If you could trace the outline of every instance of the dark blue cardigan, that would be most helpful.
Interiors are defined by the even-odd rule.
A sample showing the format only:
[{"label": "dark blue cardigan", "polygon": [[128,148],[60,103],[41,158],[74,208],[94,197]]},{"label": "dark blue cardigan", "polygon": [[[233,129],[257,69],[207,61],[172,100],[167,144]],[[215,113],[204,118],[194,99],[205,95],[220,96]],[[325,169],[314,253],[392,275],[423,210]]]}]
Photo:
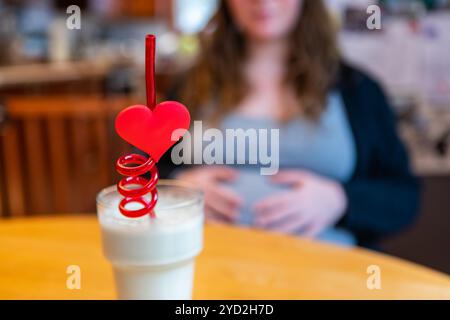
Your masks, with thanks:
[{"label": "dark blue cardigan", "polygon": [[[344,186],[348,199],[348,208],[343,218],[337,224],[349,230],[357,237],[359,245],[373,247],[379,238],[386,235],[396,233],[412,223],[418,210],[419,198],[419,184],[411,172],[406,151],[396,132],[395,117],[381,88],[375,81],[365,74],[343,63],[335,87],[341,92],[355,141],[357,153],[357,162],[353,176]],[[158,166],[162,177],[167,177],[175,167],[170,160],[170,151],[161,158]],[[173,100],[177,100],[176,90],[168,97]]]},{"label": "dark blue cardigan", "polygon": [[353,232],[361,245],[371,246],[382,236],[398,232],[413,222],[419,207],[419,185],[417,179],[412,175],[407,154],[403,145],[396,131],[395,117],[381,87],[372,79],[366,75],[346,65],[342,65],[337,87],[341,92],[352,129],[357,149],[357,163],[355,171],[349,182],[344,185],[348,200],[348,208],[346,214],[338,224],[347,228]]}]

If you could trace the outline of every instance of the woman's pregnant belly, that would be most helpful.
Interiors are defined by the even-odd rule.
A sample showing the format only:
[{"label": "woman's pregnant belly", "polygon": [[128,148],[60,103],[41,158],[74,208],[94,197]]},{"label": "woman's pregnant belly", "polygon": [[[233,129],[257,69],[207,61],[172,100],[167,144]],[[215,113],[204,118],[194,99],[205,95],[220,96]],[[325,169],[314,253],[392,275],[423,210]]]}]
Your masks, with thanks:
[{"label": "woman's pregnant belly", "polygon": [[282,186],[270,183],[270,176],[265,176],[261,175],[259,169],[240,169],[238,177],[235,181],[225,183],[228,186],[243,198],[243,207],[241,208],[238,220],[238,224],[243,225],[254,225],[254,214],[252,210],[253,205],[259,201],[269,196],[288,190],[287,186]]},{"label": "woman's pregnant belly", "polygon": [[[254,226],[255,214],[252,209],[257,202],[270,196],[289,190],[289,186],[286,186],[270,183],[270,176],[265,176],[261,175],[259,169],[253,168],[244,168],[239,170],[238,178],[234,181],[225,183],[225,185],[229,187],[243,198],[243,204],[236,224],[248,226]],[[343,229],[332,226],[322,232],[318,237],[319,240],[347,246],[354,246],[356,243],[354,236],[349,232]],[[301,230],[297,233],[301,236]]]}]

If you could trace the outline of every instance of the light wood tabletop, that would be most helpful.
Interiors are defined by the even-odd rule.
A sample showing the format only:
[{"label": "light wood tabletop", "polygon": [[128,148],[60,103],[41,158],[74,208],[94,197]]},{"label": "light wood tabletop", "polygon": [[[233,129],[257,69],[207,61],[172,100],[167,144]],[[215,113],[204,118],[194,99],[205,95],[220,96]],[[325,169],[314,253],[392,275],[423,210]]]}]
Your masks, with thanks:
[{"label": "light wood tabletop", "polygon": [[[293,237],[240,228],[220,226],[205,226],[205,249],[197,260],[194,294],[195,299],[450,299],[450,277],[424,267],[395,258],[358,248],[344,248]],[[99,225],[94,215],[79,215],[38,218],[22,218],[0,221],[0,299],[115,299],[112,271],[106,259],[102,256]],[[71,265],[78,265],[81,271],[81,289],[70,290],[66,288],[67,268]],[[381,273],[381,289],[368,290],[367,285],[367,268],[372,265],[379,266]]]}]

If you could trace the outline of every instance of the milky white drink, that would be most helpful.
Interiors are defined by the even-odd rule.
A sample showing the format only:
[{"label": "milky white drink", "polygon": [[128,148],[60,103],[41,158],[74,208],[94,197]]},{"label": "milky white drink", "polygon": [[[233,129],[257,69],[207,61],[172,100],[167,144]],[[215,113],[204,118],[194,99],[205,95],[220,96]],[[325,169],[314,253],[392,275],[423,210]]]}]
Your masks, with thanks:
[{"label": "milky white drink", "polygon": [[100,192],[97,198],[97,210],[101,228],[104,254],[113,265],[115,279],[119,299],[191,299],[194,274],[194,258],[202,251],[203,237],[203,198],[200,192],[176,182],[160,180],[158,184],[158,200],[155,210],[156,217],[151,219],[149,215],[139,218],[127,218],[119,212],[118,205],[122,197],[116,190],[116,186],[109,187]]}]

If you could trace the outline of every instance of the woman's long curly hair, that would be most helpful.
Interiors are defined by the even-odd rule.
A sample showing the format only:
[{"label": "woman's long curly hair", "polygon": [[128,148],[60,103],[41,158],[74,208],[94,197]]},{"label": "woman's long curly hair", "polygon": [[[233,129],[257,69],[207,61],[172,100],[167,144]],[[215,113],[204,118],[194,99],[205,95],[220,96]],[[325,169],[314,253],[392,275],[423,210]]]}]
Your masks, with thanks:
[{"label": "woman's long curly hair", "polygon": [[[193,117],[199,117],[202,112],[201,108],[206,106],[215,105],[210,119],[217,120],[232,111],[244,97],[248,87],[242,74],[243,66],[246,56],[245,36],[238,31],[225,0],[222,0],[218,10],[201,36],[201,53],[196,64],[189,73],[182,92],[183,102],[190,107]],[[301,107],[301,113],[304,117],[314,120],[320,115],[325,107],[327,93],[335,80],[339,63],[339,54],[336,42],[336,29],[322,0],[303,0],[300,17],[290,36],[285,79],[285,84],[292,88]]]}]

